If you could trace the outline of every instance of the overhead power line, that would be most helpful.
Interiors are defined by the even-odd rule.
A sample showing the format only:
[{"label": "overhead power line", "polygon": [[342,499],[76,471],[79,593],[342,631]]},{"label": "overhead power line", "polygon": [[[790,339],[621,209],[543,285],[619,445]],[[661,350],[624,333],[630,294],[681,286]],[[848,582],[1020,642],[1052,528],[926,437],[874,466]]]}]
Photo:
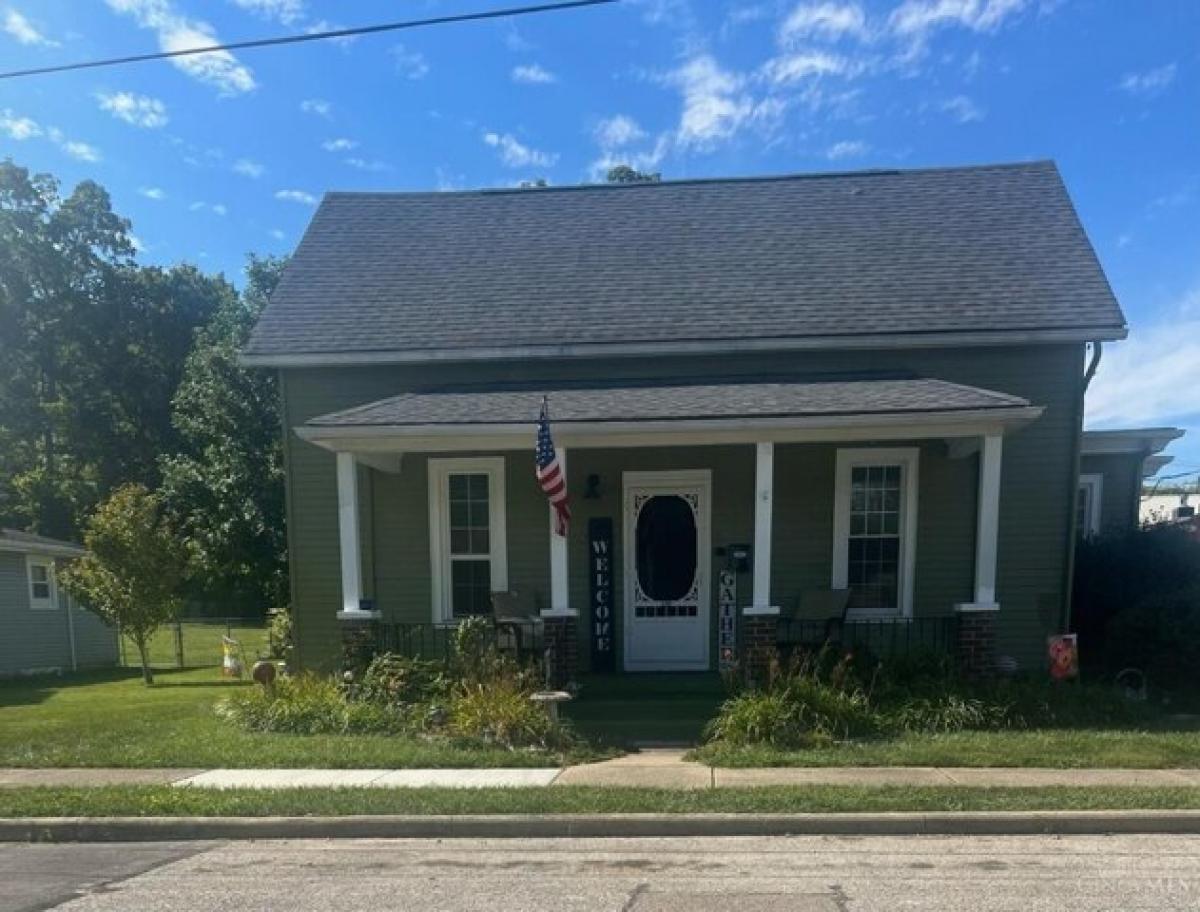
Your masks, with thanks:
[{"label": "overhead power line", "polygon": [[234,51],[350,37],[431,26],[553,12],[618,2],[620,0],[565,0],[560,2],[427,18],[251,40],[173,51],[142,54],[20,70],[0,73],[0,79],[7,79],[129,64],[225,51]]}]

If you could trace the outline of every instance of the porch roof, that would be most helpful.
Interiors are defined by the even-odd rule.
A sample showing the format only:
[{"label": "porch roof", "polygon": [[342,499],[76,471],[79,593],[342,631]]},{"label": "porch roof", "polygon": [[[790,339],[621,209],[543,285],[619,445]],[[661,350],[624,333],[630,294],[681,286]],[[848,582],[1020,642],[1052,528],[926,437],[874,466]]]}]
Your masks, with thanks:
[{"label": "porch roof", "polygon": [[459,432],[469,435],[511,432],[527,433],[537,419],[543,395],[549,397],[551,418],[558,437],[591,431],[674,431],[710,429],[891,424],[921,420],[986,422],[994,426],[1028,422],[1042,411],[1024,398],[933,378],[894,378],[817,380],[621,382],[541,386],[451,386],[412,391],[350,409],[312,418],[297,432],[314,441],[385,434],[400,437]]}]

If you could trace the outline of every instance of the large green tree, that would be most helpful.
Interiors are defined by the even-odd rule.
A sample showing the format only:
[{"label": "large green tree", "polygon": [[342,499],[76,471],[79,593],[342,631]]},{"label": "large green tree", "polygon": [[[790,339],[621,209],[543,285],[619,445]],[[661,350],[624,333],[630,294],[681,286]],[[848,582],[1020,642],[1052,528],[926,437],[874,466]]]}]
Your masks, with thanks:
[{"label": "large green tree", "polygon": [[237,294],[224,279],[207,277],[188,265],[167,269],[138,267],[129,222],[115,213],[103,187],[85,180],[64,198],[51,175],[33,174],[7,160],[0,162],[0,522],[62,537],[76,537],[84,516],[118,484],[129,482],[158,485],[157,455],[177,449],[177,434],[170,420],[170,403],[196,328]]},{"label": "large green tree", "polygon": [[279,279],[284,263],[283,259],[250,257],[244,294],[224,302],[207,326],[199,331],[173,403],[173,423],[183,445],[178,453],[162,458],[163,495],[192,550],[195,581],[211,596],[232,598],[243,604],[248,600],[267,610],[287,605],[287,578],[283,470],[277,381],[273,372],[246,369],[238,364],[238,354]]}]

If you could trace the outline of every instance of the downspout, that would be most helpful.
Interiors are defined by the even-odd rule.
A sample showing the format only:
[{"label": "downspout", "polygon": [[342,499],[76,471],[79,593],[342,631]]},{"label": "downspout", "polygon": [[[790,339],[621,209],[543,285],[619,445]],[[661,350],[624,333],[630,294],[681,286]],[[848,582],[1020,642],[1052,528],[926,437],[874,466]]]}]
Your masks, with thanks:
[{"label": "downspout", "polygon": [[73,599],[68,595],[65,599],[61,599],[66,614],[67,628],[69,642],[72,671],[78,671],[77,649],[76,638],[73,614]]},{"label": "downspout", "polygon": [[1064,585],[1064,598],[1059,627],[1060,632],[1069,632],[1070,628],[1076,546],[1078,538],[1076,526],[1078,489],[1081,461],[1081,445],[1083,429],[1084,405],[1087,391],[1100,363],[1103,349],[1102,342],[1094,340],[1090,360],[1084,374],[1076,407],[1076,433],[1074,439],[1072,459],[1073,473],[1069,483],[1070,492],[1067,552]]}]

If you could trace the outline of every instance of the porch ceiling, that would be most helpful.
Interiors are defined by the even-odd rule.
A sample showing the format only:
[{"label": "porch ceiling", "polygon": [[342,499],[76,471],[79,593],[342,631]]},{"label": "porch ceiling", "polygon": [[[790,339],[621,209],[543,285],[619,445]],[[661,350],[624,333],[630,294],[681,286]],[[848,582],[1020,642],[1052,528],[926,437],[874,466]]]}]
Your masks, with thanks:
[{"label": "porch ceiling", "polygon": [[658,437],[702,433],[713,443],[764,438],[764,432],[904,429],[884,436],[955,436],[998,431],[1033,420],[1042,410],[1021,397],[932,378],[887,378],[768,382],[616,382],[608,384],[502,387],[449,387],[415,391],[311,419],[296,432],[312,442],[393,439],[501,438],[515,434],[527,446],[544,395],[548,397],[556,437],[565,445],[612,445],[611,436],[654,435]]}]

